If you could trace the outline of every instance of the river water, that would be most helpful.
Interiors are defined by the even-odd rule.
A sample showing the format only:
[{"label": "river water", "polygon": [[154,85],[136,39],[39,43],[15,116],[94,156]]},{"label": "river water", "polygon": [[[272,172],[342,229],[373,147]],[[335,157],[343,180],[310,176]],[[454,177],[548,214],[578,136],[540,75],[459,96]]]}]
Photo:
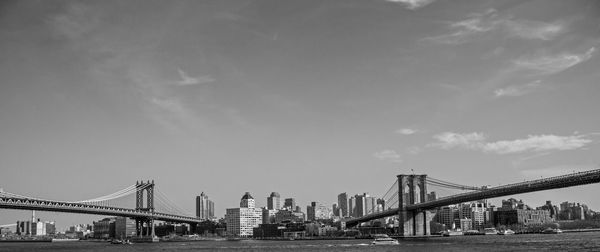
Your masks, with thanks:
[{"label": "river water", "polygon": [[528,234],[503,236],[499,235],[471,236],[436,237],[400,240],[400,245],[369,245],[370,240],[321,240],[269,241],[250,240],[244,241],[203,241],[181,242],[165,242],[148,244],[118,245],[113,245],[106,242],[94,242],[86,241],[55,243],[0,243],[0,251],[141,251],[145,252],[154,251],[287,251],[326,251],[330,252],[341,251],[459,251],[530,251],[534,250],[553,251],[600,251],[600,232],[589,232],[585,233],[539,234]]}]

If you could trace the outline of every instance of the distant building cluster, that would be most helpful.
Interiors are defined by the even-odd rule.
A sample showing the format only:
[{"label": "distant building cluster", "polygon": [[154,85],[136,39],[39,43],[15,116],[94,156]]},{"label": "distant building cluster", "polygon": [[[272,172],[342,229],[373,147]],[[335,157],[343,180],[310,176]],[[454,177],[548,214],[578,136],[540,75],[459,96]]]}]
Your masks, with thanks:
[{"label": "distant building cluster", "polygon": [[357,194],[349,197],[347,193],[344,192],[339,194],[337,198],[338,200],[337,204],[334,204],[333,209],[333,215],[341,219],[351,217],[362,217],[362,216],[382,211],[386,209],[385,200],[373,197],[366,193],[361,194]]},{"label": "distant building cluster", "polygon": [[24,235],[41,236],[52,235],[56,234],[56,227],[54,221],[48,221],[42,222],[39,218],[35,221],[17,221],[16,226],[16,235]]}]

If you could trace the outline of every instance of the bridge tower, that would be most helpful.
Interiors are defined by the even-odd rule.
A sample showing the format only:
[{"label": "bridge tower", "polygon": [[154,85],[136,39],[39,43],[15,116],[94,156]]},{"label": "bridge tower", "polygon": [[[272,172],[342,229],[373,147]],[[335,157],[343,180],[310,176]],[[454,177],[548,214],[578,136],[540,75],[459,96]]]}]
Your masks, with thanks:
[{"label": "bridge tower", "polygon": [[[141,211],[150,212],[153,216],[154,210],[154,180],[145,182],[143,181],[136,181],[136,210]],[[135,218],[136,222],[136,226],[137,234],[140,237],[145,236],[143,235],[154,237],[154,225],[152,217],[148,218],[145,217],[141,218]],[[144,207],[144,192],[146,195],[146,204]]]},{"label": "bridge tower", "polygon": [[420,210],[406,211],[407,206],[427,201],[427,188],[426,179],[427,175],[413,175],[415,174],[408,175],[403,174],[397,175],[398,185],[399,213],[398,211],[399,228],[398,233],[402,236],[423,236],[430,235],[430,223],[433,216],[429,211]]}]

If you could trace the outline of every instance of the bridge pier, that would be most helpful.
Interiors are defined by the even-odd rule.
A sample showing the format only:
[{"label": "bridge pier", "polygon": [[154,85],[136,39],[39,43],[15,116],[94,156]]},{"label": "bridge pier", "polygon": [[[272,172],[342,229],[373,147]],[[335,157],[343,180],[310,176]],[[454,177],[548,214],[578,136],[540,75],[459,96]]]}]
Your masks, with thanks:
[{"label": "bridge pier", "polygon": [[425,202],[427,196],[426,175],[406,175],[402,174],[397,176],[398,180],[398,197],[399,201],[398,222],[399,220],[398,234],[405,237],[416,236],[426,236],[431,234],[429,226],[434,215],[428,211],[422,210],[406,210],[407,206],[419,203]]},{"label": "bridge pier", "polygon": [[[153,216],[154,212],[154,197],[153,199],[154,191],[154,181],[150,181],[144,182],[145,181],[137,182],[136,180],[136,189],[137,187],[136,196],[136,210],[141,211],[145,211],[150,212]],[[153,238],[155,236],[154,227],[154,221],[153,217],[136,218],[136,227],[137,235],[141,238],[145,236]],[[146,206],[144,206],[144,193],[146,193]]]}]

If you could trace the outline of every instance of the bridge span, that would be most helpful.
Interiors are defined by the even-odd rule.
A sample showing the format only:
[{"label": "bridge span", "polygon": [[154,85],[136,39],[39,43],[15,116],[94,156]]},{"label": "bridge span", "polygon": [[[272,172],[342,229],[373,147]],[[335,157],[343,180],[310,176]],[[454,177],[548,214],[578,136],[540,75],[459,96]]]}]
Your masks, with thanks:
[{"label": "bridge span", "polygon": [[[172,211],[179,209],[175,206],[164,196],[160,192],[155,190],[155,186],[154,181],[141,181],[117,192],[93,199],[73,202],[42,199],[20,195],[0,190],[0,208],[8,209],[31,210],[85,214],[128,217],[135,220],[137,233],[140,237],[144,235],[154,237],[154,221],[163,221],[179,223],[187,223],[193,226],[205,220],[199,218],[181,214],[168,213],[155,211],[155,193],[158,197],[159,203],[166,204],[166,207]],[[114,200],[135,194],[135,201],[136,205],[135,209],[131,208],[119,207],[111,206]]]},{"label": "bridge span", "polygon": [[[439,207],[466,202],[517,194],[554,189],[570,187],[596,183],[600,183],[600,169],[587,171],[541,179],[510,184],[502,186],[487,188],[483,188],[479,191],[463,193],[441,198],[434,200],[407,205],[403,207],[394,208],[352,219],[346,221],[346,226],[354,226],[360,223],[382,218],[401,214],[403,212],[421,212]],[[399,188],[399,198],[403,197],[402,192],[404,188]],[[400,175],[397,177],[404,176],[426,176],[424,175]]]}]

